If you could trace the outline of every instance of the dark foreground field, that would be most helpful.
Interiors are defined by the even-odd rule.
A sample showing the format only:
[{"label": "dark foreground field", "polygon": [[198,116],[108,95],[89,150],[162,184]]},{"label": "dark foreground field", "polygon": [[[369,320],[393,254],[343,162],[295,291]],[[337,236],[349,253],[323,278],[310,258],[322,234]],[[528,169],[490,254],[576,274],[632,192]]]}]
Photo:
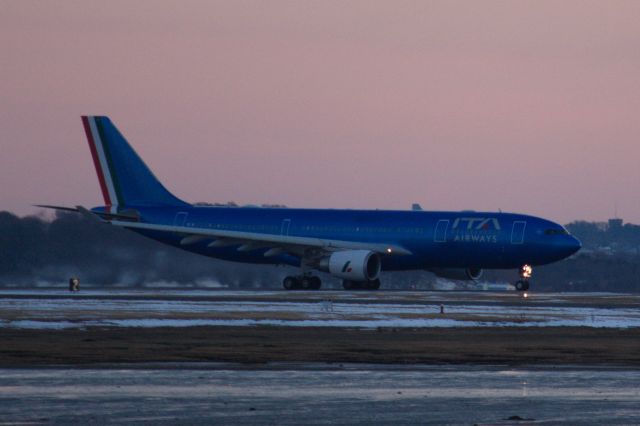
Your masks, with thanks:
[{"label": "dark foreground field", "polygon": [[177,362],[194,361],[250,363],[293,362],[432,364],[442,363],[513,364],[590,364],[640,366],[640,329],[599,329],[583,327],[480,328],[412,329],[357,329],[282,327],[190,327],[184,328],[99,328],[57,330],[0,329],[0,367],[63,364],[86,364],[138,362]]}]

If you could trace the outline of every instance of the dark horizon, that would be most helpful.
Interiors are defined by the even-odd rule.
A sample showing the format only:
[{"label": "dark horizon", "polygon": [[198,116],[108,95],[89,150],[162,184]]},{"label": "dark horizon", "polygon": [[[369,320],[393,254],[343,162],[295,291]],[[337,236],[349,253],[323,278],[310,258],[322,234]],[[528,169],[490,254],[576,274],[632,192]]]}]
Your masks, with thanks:
[{"label": "dark horizon", "polygon": [[[132,232],[90,220],[73,213],[20,217],[10,212],[0,210],[0,283],[0,287],[32,287],[38,283],[63,287],[71,276],[79,276],[82,283],[106,287],[120,286],[139,287],[149,284],[205,288],[220,285],[236,288],[281,288],[282,277],[292,272],[293,268],[231,263],[194,254],[149,240]],[[583,242],[583,249],[571,258],[552,265],[536,267],[533,279],[538,291],[623,291],[640,292],[640,226],[631,224],[620,226],[616,221],[611,229],[601,223],[575,221],[566,227]],[[398,273],[386,272],[385,288],[433,288],[443,282],[428,272],[419,270]],[[487,271],[480,281],[507,283],[513,281],[516,273],[510,270]],[[339,287],[339,282],[324,273],[323,278],[330,287]],[[610,270],[616,270],[616,277],[611,277]],[[462,288],[466,283],[458,283]]]}]

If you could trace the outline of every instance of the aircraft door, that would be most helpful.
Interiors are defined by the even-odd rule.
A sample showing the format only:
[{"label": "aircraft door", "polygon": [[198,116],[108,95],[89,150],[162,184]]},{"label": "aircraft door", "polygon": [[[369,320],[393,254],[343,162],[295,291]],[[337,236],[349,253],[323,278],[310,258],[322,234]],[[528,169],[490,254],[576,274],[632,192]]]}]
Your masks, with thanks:
[{"label": "aircraft door", "polygon": [[511,238],[511,244],[523,244],[524,240],[524,233],[526,226],[526,221],[514,221],[513,224]]},{"label": "aircraft door", "polygon": [[281,227],[281,235],[286,236],[288,236],[291,223],[291,219],[283,219]]},{"label": "aircraft door", "polygon": [[438,243],[442,243],[446,242],[447,231],[449,226],[449,220],[439,220],[437,223],[434,234],[434,242]]},{"label": "aircraft door", "polygon": [[178,212],[175,217],[173,225],[176,226],[184,226],[187,218],[188,214],[187,212]]}]

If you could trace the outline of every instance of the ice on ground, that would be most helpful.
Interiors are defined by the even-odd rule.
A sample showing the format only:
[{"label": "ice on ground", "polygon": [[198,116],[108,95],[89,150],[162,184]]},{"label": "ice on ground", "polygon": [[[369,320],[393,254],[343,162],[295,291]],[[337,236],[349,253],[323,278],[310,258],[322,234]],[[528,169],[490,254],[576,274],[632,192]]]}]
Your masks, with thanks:
[{"label": "ice on ground", "polygon": [[[486,327],[491,326],[518,327],[558,327],[565,326],[607,328],[621,328],[640,327],[640,310],[622,304],[602,307],[580,304],[561,307],[556,304],[551,294],[536,295],[536,303],[514,303],[513,295],[502,304],[502,294],[496,294],[492,300],[477,297],[471,301],[472,294],[456,295],[455,302],[444,307],[445,313],[440,315],[440,301],[430,293],[411,293],[381,293],[365,294],[328,292],[314,293],[280,294],[280,300],[269,300],[277,292],[215,292],[216,297],[223,294],[235,300],[229,301],[216,299],[211,292],[187,292],[183,299],[175,299],[181,292],[170,292],[171,300],[162,300],[162,295],[143,291],[109,292],[101,291],[83,292],[81,298],[74,295],[61,296],[59,291],[49,297],[41,292],[0,291],[0,327],[53,329],[95,327],[181,327],[204,326],[302,326],[368,328]],[[606,299],[625,297],[621,295],[603,294],[597,298],[607,304]],[[584,293],[570,297],[585,298]],[[568,296],[556,295],[556,299]]]}]

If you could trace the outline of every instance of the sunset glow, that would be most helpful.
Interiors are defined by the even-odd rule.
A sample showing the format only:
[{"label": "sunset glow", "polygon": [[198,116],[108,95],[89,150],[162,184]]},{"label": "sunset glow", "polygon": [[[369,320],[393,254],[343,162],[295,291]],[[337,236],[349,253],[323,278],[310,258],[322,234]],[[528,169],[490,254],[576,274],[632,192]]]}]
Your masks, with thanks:
[{"label": "sunset glow", "polygon": [[419,202],[425,210],[498,210],[528,213],[563,222],[579,219],[602,220],[614,215],[614,205],[623,219],[640,224],[640,108],[640,1],[413,2],[254,2],[58,1],[54,2],[4,1],[0,7],[0,208],[22,214],[37,213],[32,203],[97,206],[103,202],[80,120],[82,114],[108,114],[169,190],[188,201],[286,204],[299,207],[407,209]]}]

